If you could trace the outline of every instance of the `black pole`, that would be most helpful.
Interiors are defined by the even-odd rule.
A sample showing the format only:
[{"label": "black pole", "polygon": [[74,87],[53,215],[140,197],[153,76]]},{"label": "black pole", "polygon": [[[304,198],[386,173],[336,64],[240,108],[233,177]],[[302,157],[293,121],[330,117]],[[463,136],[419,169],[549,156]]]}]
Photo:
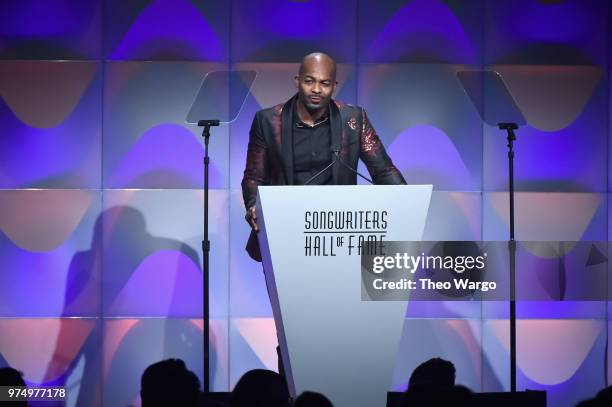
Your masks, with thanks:
[{"label": "black pole", "polygon": [[515,242],[514,214],[514,159],[513,142],[517,139],[514,130],[518,129],[518,125],[514,123],[498,123],[499,128],[507,131],[509,174],[509,185],[510,239],[508,243],[509,257],[510,291],[510,372],[511,392],[516,392],[516,307],[515,296],[516,292],[515,281],[516,241]]},{"label": "black pole", "polygon": [[210,243],[208,233],[209,227],[208,223],[209,189],[209,165],[210,161],[208,151],[208,147],[210,135],[210,126],[219,126],[219,120],[200,120],[197,125],[204,128],[202,134],[204,141],[204,233],[204,237],[202,241],[203,261],[203,338],[204,364],[203,370],[204,378],[203,389],[204,393],[210,393],[210,362],[209,353],[210,329],[209,306],[209,274],[210,252]]}]

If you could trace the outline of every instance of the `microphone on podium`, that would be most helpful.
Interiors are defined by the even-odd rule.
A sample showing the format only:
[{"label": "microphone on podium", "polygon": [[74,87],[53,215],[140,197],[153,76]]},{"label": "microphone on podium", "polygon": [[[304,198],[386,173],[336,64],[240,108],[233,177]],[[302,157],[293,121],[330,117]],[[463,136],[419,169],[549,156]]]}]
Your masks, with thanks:
[{"label": "microphone on podium", "polygon": [[331,163],[318,172],[306,181],[303,185],[307,185],[309,184],[318,177],[333,166],[337,162],[339,162],[345,167],[365,180],[371,184],[374,184],[372,180],[366,177],[357,171],[347,164],[340,158],[339,153],[339,148],[332,147],[332,150],[334,157]]},{"label": "microphone on podium", "polygon": [[351,171],[359,176],[371,184],[374,184],[372,180],[366,177],[350,166],[345,163],[340,157],[339,154],[339,150],[333,150],[333,152],[336,158],[340,163]]},{"label": "microphone on podium", "polygon": [[334,157],[334,158],[330,164],[329,164],[306,181],[303,185],[307,185],[311,183],[311,182],[322,174],[334,165],[338,158],[337,153]]}]

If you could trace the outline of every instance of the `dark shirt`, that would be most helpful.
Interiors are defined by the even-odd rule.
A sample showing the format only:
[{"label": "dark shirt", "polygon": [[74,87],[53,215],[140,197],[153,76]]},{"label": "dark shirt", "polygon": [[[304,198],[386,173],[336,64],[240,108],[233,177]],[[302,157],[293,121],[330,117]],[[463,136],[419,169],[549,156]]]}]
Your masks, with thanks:
[{"label": "dark shirt", "polygon": [[[328,116],[321,118],[312,126],[301,122],[295,113],[296,122],[293,128],[294,178],[294,184],[298,185],[302,185],[321,170],[331,163],[332,157],[330,146],[331,133]],[[332,172],[331,167],[311,181],[308,185],[323,185],[332,183]]]}]

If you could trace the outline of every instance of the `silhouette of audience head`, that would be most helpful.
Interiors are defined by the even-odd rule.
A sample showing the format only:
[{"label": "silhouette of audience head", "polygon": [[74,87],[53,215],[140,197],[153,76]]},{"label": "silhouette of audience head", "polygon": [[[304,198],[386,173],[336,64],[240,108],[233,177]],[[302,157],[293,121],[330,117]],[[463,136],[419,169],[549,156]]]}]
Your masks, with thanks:
[{"label": "silhouette of audience head", "polygon": [[[0,386],[26,386],[25,382],[20,371],[10,367],[0,368]],[[19,402],[10,402],[9,404],[12,406],[26,406],[28,405],[26,401],[21,401]]]},{"label": "silhouette of audience head", "polygon": [[432,358],[418,366],[413,372],[409,380],[409,388],[415,385],[427,385],[444,388],[452,388],[455,383],[456,370],[452,362],[439,358]]},{"label": "silhouette of audience head", "polygon": [[5,386],[27,386],[22,376],[21,372],[13,368],[9,367],[0,368],[0,385]]},{"label": "silhouette of audience head", "polygon": [[576,407],[607,407],[612,405],[612,386],[608,386],[610,387],[605,388],[598,393],[595,398],[584,400],[577,404]]},{"label": "silhouette of audience head", "polygon": [[323,395],[315,392],[305,391],[296,398],[292,407],[334,407],[330,400]]},{"label": "silhouette of audience head", "polygon": [[595,398],[596,402],[603,403],[602,405],[604,405],[608,406],[612,405],[612,386],[609,386],[600,391]]},{"label": "silhouette of audience head", "polygon": [[472,391],[466,387],[462,386],[445,387],[441,387],[434,384],[422,383],[410,385],[404,396],[404,406],[409,407],[449,406],[458,407],[470,407],[474,405],[475,401],[475,397]]},{"label": "silhouette of audience head", "polygon": [[179,359],[169,359],[152,364],[146,368],[141,379],[141,389],[140,393],[142,402],[142,407],[151,407],[176,405],[185,406],[197,406],[200,398],[200,383],[198,378],[192,371],[188,370],[184,362]]},{"label": "silhouette of audience head", "polygon": [[232,392],[231,407],[286,407],[290,405],[290,397],[287,384],[283,378],[277,373],[269,370],[256,369],[246,372],[240,379]]}]

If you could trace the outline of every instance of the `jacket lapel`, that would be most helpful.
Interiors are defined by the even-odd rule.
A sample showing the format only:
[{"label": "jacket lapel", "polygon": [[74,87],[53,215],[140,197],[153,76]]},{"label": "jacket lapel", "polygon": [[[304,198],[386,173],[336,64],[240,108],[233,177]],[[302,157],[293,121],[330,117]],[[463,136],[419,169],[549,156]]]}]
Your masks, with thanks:
[{"label": "jacket lapel", "polygon": [[[332,152],[332,160],[336,159],[335,158],[335,152],[340,152],[341,146],[341,141],[343,129],[342,117],[339,109],[335,102],[331,100],[329,105],[330,107],[329,112],[330,128],[331,136],[330,145]],[[339,173],[340,165],[336,164],[332,166],[332,176],[333,184],[338,184],[339,177]]]},{"label": "jacket lapel", "polygon": [[293,185],[294,182],[293,177],[293,146],[292,127],[294,122],[293,117],[294,104],[295,96],[284,104],[281,114],[281,149],[285,174],[286,185]]}]

